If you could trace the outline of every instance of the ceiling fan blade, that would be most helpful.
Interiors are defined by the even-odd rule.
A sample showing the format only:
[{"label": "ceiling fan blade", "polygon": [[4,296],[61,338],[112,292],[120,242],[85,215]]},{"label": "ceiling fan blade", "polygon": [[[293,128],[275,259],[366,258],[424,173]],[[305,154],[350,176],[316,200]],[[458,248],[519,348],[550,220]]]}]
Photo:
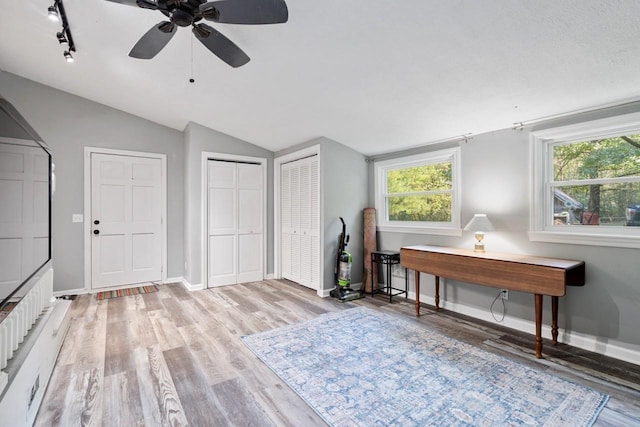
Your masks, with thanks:
[{"label": "ceiling fan blade", "polygon": [[205,19],[221,23],[254,25],[261,24],[274,24],[287,22],[288,18],[288,9],[284,0],[222,0],[208,2],[200,5],[200,11]]},{"label": "ceiling fan blade", "polygon": [[176,25],[170,22],[163,21],[153,27],[144,35],[140,39],[131,50],[129,54],[130,57],[141,59],[151,59],[162,50],[175,34],[176,32]]},{"label": "ceiling fan blade", "polygon": [[142,8],[155,10],[158,8],[156,3],[152,0],[106,0],[116,3],[132,6],[136,6]]},{"label": "ceiling fan blade", "polygon": [[194,26],[192,31],[198,40],[213,53],[230,66],[236,68],[246,64],[251,59],[240,48],[225,36],[206,24],[199,24]]}]

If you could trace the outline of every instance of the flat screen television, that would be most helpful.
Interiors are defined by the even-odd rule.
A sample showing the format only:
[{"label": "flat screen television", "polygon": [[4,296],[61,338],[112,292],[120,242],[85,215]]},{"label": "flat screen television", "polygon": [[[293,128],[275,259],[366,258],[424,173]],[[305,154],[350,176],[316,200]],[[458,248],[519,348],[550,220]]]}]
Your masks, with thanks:
[{"label": "flat screen television", "polygon": [[0,321],[5,317],[1,314],[10,310],[31,288],[51,263],[51,206],[52,184],[52,157],[48,147],[28,123],[10,103],[0,95]]}]

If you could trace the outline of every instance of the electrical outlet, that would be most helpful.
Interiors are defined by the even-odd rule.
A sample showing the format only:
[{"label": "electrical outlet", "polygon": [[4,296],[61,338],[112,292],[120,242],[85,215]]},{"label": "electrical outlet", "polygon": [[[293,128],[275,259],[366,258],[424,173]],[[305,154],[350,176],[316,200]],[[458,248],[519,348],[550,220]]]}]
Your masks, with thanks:
[{"label": "electrical outlet", "polygon": [[501,298],[504,300],[508,300],[508,290],[506,289],[502,289],[501,292]]}]

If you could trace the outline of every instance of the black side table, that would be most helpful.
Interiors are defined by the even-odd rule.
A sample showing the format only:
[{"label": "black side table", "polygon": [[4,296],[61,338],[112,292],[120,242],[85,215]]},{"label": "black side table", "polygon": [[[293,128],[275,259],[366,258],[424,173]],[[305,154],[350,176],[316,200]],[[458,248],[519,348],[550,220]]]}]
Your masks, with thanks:
[{"label": "black side table", "polygon": [[384,282],[382,287],[377,287],[379,283],[374,283],[373,267],[371,270],[372,285],[371,294],[373,296],[380,293],[389,296],[390,303],[392,301],[392,297],[398,295],[405,294],[405,299],[407,298],[408,290],[408,280],[407,269],[405,268],[405,289],[396,288],[392,286],[391,269],[393,264],[400,264],[400,253],[392,251],[375,251],[371,253],[371,262],[378,265],[378,277],[382,276],[381,266],[386,266],[386,281]]}]

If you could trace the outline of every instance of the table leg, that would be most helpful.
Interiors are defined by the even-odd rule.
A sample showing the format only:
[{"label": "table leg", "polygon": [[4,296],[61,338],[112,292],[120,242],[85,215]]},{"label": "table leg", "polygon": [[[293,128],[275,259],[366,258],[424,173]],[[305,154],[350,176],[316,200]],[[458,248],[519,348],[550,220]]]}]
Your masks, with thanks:
[{"label": "table leg", "polygon": [[405,268],[405,300],[407,300],[408,296],[408,270],[409,269]]},{"label": "table leg", "polygon": [[435,299],[434,297],[435,303],[435,310],[438,310],[439,308],[439,292],[440,278],[439,276],[435,276]]},{"label": "table leg", "polygon": [[540,294],[535,294],[535,335],[535,352],[536,358],[542,358],[542,341],[541,330],[542,316],[543,296]]},{"label": "table leg", "polygon": [[392,298],[393,294],[391,272],[391,264],[387,264],[386,269],[387,285],[387,290],[389,294],[389,298],[391,304],[392,302]]},{"label": "table leg", "polygon": [[420,317],[420,272],[416,270],[414,270],[415,280],[415,307],[416,317]]},{"label": "table leg", "polygon": [[553,296],[551,297],[552,301],[552,328],[551,328],[553,344],[557,344],[558,330],[558,303],[559,297],[557,296]]}]

